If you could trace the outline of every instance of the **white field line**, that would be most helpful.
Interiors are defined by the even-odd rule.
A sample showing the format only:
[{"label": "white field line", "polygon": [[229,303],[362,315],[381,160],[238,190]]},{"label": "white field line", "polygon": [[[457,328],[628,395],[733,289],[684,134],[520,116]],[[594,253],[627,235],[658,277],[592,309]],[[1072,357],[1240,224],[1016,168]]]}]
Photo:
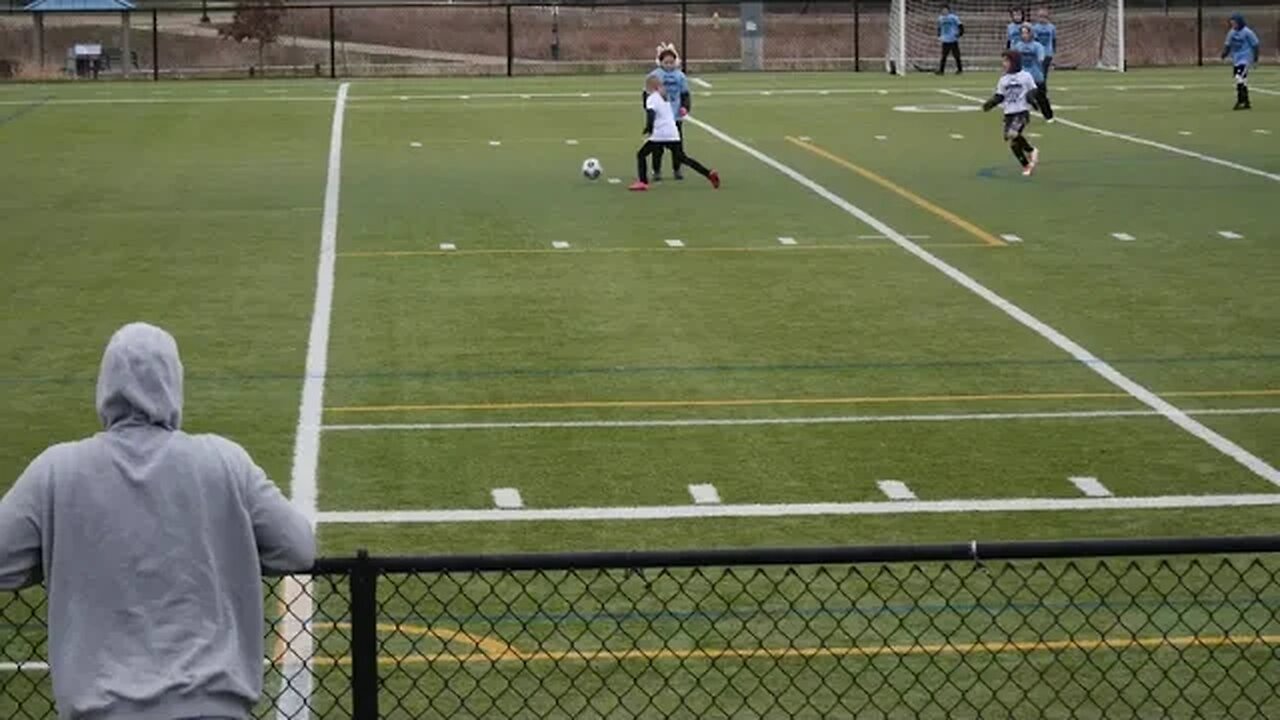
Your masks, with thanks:
[{"label": "white field line", "polygon": [[695,77],[691,77],[690,81],[704,88],[713,88],[713,84],[705,80]]},{"label": "white field line", "polygon": [[721,503],[721,499],[715,486],[711,484],[689,484],[688,488],[691,498],[696,505],[716,505]]},{"label": "white field line", "polygon": [[[305,363],[305,375],[297,426],[290,489],[292,503],[315,524],[317,508],[317,474],[323,413],[323,401],[334,284],[344,118],[350,83],[344,83],[339,86],[334,104],[328,160],[315,296]],[[276,713],[277,720],[304,720],[310,716],[309,704],[313,682],[309,664],[313,649],[313,635],[306,630],[314,611],[314,595],[310,578],[290,576],[283,581],[283,597],[286,609],[281,620],[283,641],[287,649],[281,673],[282,686]]]},{"label": "white field line", "polygon": [[877,485],[881,492],[892,501],[901,501],[918,500],[916,495],[903,481],[889,480],[877,481]]},{"label": "white field line", "polygon": [[51,669],[46,661],[24,661],[22,662],[4,662],[0,663],[0,672],[35,672],[42,673],[47,672]]},{"label": "white field line", "polygon": [[325,511],[320,513],[321,523],[355,524],[374,523],[456,523],[534,521],[602,521],[766,517],[884,515],[897,514],[984,512],[1079,511],[1236,507],[1280,505],[1280,493],[1264,494],[1192,495],[1089,498],[1027,498],[925,501],[917,500],[895,500],[841,503],[691,505],[615,507],[576,507],[514,510],[411,510]]},{"label": "white field line", "polygon": [[1194,419],[1178,408],[1114,368],[1076,342],[905,237],[892,227],[790,167],[696,118],[689,118],[692,124],[772,167],[874,229],[888,236],[891,241],[997,308],[1073,357],[1083,365],[1165,417],[1174,424],[1218,450],[1273,484],[1280,486],[1280,471],[1227,438]]},{"label": "white field line", "polygon": [[1268,95],[1280,96],[1280,91],[1254,86],[1251,86],[1250,89],[1251,91],[1260,93]]},{"label": "white field line", "polygon": [[1074,485],[1087,497],[1110,497],[1113,495],[1096,477],[1071,477],[1070,482]]},{"label": "white field line", "polygon": [[[1280,182],[1280,174],[1272,173],[1238,163],[1188,150],[1178,147],[1128,134],[1119,133],[1083,124],[1060,117],[1056,117],[1057,123],[1102,136],[1146,146],[1228,168],[1274,181]],[[943,89],[938,91],[952,96],[976,102],[983,102],[982,98],[950,90]]]},{"label": "white field line", "polygon": [[[859,415],[751,418],[687,418],[644,420],[577,420],[555,421],[465,422],[362,424],[340,424],[324,425],[322,429],[329,432],[394,431],[446,431],[536,429],[601,429],[758,426],[954,422],[1070,420],[1164,417],[1165,413],[1155,410],[1098,410],[1085,411],[978,413],[892,415]],[[1191,410],[1185,414],[1208,416],[1243,416],[1280,414],[1280,407],[1253,407]]]}]

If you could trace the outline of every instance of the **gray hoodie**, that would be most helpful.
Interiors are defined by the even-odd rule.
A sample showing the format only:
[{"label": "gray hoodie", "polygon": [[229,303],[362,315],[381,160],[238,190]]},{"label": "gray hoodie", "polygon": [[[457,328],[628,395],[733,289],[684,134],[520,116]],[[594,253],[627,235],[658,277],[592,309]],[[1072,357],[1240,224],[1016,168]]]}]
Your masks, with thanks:
[{"label": "gray hoodie", "polygon": [[295,572],[312,566],[316,546],[310,520],[293,508],[240,445],[215,435],[188,435],[180,430],[183,372],[175,340],[161,328],[133,323],[115,333],[104,352],[98,381],[96,406],[105,431],[85,440],[53,446],[36,458],[0,502],[0,587],[7,590],[47,580],[50,665],[59,718],[165,720],[200,716],[248,718],[263,686],[264,624],[261,567]]}]

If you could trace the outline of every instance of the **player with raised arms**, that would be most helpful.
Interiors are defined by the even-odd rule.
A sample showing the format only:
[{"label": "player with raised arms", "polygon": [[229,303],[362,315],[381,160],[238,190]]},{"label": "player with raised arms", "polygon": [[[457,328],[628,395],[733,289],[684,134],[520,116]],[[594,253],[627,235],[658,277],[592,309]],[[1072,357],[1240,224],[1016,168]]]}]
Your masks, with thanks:
[{"label": "player with raised arms", "polygon": [[1007,50],[1002,53],[1003,74],[998,81],[995,94],[983,104],[983,110],[988,111],[999,105],[1003,110],[1003,123],[1004,137],[1023,169],[1022,175],[1031,176],[1039,162],[1039,151],[1026,140],[1023,133],[1030,122],[1031,102],[1037,87],[1032,75],[1021,68],[1021,54],[1014,50]]},{"label": "player with raised arms", "polygon": [[1230,58],[1233,66],[1233,72],[1237,93],[1237,99],[1233,110],[1249,110],[1251,106],[1247,82],[1250,65],[1259,62],[1259,39],[1252,29],[1248,27],[1241,13],[1232,13],[1230,20],[1231,26],[1227,34],[1221,58],[1225,59]]}]

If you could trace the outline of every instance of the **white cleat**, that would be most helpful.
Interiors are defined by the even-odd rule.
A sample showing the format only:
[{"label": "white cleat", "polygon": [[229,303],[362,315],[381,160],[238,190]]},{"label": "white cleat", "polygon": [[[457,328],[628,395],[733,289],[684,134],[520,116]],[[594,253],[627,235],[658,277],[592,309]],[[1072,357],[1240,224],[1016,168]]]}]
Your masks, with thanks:
[{"label": "white cleat", "polygon": [[1033,149],[1030,154],[1029,163],[1025,168],[1023,172],[1024,176],[1029,176],[1033,173],[1037,166],[1039,161],[1039,153],[1038,149]]},{"label": "white cleat", "polygon": [[1029,165],[1023,168],[1022,173],[1023,177],[1028,177],[1032,175],[1033,171],[1032,167]]}]

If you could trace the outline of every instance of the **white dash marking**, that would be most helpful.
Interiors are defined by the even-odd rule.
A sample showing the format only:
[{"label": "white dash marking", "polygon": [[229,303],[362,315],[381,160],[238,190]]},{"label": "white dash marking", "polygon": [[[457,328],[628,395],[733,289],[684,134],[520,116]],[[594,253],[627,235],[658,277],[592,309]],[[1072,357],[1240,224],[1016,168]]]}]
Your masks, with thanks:
[{"label": "white dash marking", "polygon": [[888,95],[889,91],[884,89],[880,89],[875,91],[877,92],[875,93],[882,95]]},{"label": "white dash marking", "polygon": [[1243,235],[1229,230],[1221,230],[1216,233],[1220,236],[1226,239],[1242,239],[1245,237]]},{"label": "white dash marking", "polygon": [[721,503],[721,499],[715,486],[711,484],[689,484],[688,490],[695,505],[717,505]]},{"label": "white dash marking", "polygon": [[591,93],[582,93],[581,92],[580,97],[585,98],[587,98],[591,97]]},{"label": "white dash marking", "polygon": [[918,499],[915,493],[903,482],[895,480],[876,481],[880,491],[891,500],[897,501],[914,500]]},{"label": "white dash marking", "polygon": [[681,248],[685,246],[684,241],[677,239],[668,239],[664,241],[668,247],[675,248]]},{"label": "white dash marking", "polygon": [[493,147],[496,147],[501,145],[501,141],[497,140],[490,140],[488,144]]},{"label": "white dash marking", "polygon": [[793,246],[797,244],[795,238],[791,237],[778,237],[777,240],[781,245],[788,246]]},{"label": "white dash marking", "polygon": [[409,96],[403,96],[403,95],[398,98],[401,101],[407,101],[410,99]]},{"label": "white dash marking", "polygon": [[467,100],[471,99],[471,95],[460,95],[457,99],[463,100]]},{"label": "white dash marking", "polygon": [[964,134],[953,133],[951,135],[950,133],[950,138],[956,140],[964,139]]},{"label": "white dash marking", "polygon": [[1071,477],[1070,482],[1076,486],[1086,497],[1111,497],[1113,494],[1095,477]]},{"label": "white dash marking", "polygon": [[514,488],[494,488],[491,492],[492,499],[495,507],[502,509],[518,509],[523,507],[524,505],[520,492]]},{"label": "white dash marking", "polygon": [[439,246],[440,250],[445,251],[453,251],[457,249],[456,244],[452,243],[441,243]]},{"label": "white dash marking", "polygon": [[798,139],[802,141],[807,142],[811,141],[813,139],[809,136],[800,136]]},{"label": "white dash marking", "polygon": [[566,249],[570,248],[570,243],[565,241],[553,241],[551,246],[555,249]]},{"label": "white dash marking", "polygon": [[878,141],[884,141],[888,139],[888,136],[884,135],[875,135],[874,138]]},{"label": "white dash marking", "polygon": [[1127,242],[1134,241],[1136,238],[1132,235],[1128,233],[1120,232],[1114,232],[1110,234],[1114,238],[1118,240]]},{"label": "white dash marking", "polygon": [[762,96],[769,96],[773,94],[772,91],[764,90],[766,91],[761,91],[758,93]]},{"label": "white dash marking", "polygon": [[1003,240],[1010,243],[1022,243],[1023,239],[1019,236],[1015,234],[1003,234],[999,237]]},{"label": "white dash marking", "polygon": [[614,185],[620,184],[622,182],[620,178],[614,177],[610,177],[607,181],[609,184]]},{"label": "white dash marking", "polygon": [[526,100],[532,99],[532,96],[528,94],[522,94],[521,93],[520,98]]},{"label": "white dash marking", "polygon": [[565,142],[566,145],[575,146],[579,144],[579,141],[576,139],[566,139]]},{"label": "white dash marking", "polygon": [[410,142],[410,146],[414,148],[419,148],[423,147],[423,143],[416,141]]},{"label": "white dash marking", "polygon": [[1257,134],[1270,135],[1271,131],[1267,129],[1256,129],[1252,131]]},{"label": "white dash marking", "polygon": [[1035,133],[1031,132],[1033,133],[1027,133],[1027,136],[1033,138],[1038,138],[1042,137],[1042,133]]},{"label": "white dash marking", "polygon": [[1180,130],[1179,129],[1178,134],[1182,136],[1190,136],[1194,133],[1193,132],[1188,130]]},{"label": "white dash marking", "polygon": [[829,90],[820,90],[819,92],[818,90],[818,95],[823,96],[831,95]]},{"label": "white dash marking", "polygon": [[700,78],[689,78],[692,82],[704,88],[711,88],[714,86],[709,82]]}]

